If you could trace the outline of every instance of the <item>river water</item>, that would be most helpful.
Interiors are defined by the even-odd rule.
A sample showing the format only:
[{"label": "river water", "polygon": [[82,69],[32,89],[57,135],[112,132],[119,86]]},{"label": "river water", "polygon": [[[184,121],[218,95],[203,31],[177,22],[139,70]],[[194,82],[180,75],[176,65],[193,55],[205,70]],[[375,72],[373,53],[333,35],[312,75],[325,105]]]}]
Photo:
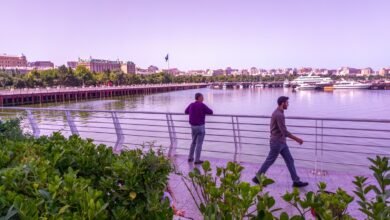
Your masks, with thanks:
[{"label": "river water", "polygon": [[[305,117],[364,119],[390,119],[390,91],[382,90],[336,90],[332,92],[314,91],[295,91],[284,88],[218,89],[205,89],[179,91],[155,94],[123,97],[109,99],[41,105],[36,107],[63,108],[91,110],[115,110],[161,112],[183,113],[188,104],[192,102],[197,91],[204,94],[206,104],[213,109],[215,114],[224,114],[266,116],[265,118],[242,117],[237,119],[229,117],[208,117],[207,134],[202,155],[207,156],[234,159],[234,153],[238,152],[236,159],[259,162],[263,161],[268,151],[269,123],[269,117],[276,107],[276,99],[282,95],[290,97],[289,108],[285,113],[286,117],[296,116]],[[390,123],[310,120],[287,119],[287,124],[292,132],[304,139],[305,143],[301,147],[290,141],[289,145],[298,166],[342,170],[357,170],[366,169],[367,162],[366,158],[379,154],[389,154],[390,150]],[[130,148],[146,142],[153,142],[157,145],[169,147],[170,141],[167,128],[166,115],[156,115],[130,114],[118,115],[121,126],[125,131],[125,145]],[[112,146],[117,138],[110,113],[82,113],[74,115],[75,123],[82,136],[94,139]],[[37,113],[35,113],[42,134],[48,134],[53,131],[60,130],[65,134],[70,134],[64,115]],[[187,121],[187,116],[174,116],[177,135],[177,153],[187,155],[191,137]],[[237,131],[237,127],[232,127],[232,120],[240,120],[241,132],[235,134],[241,138],[234,139],[233,133]],[[282,159],[276,163],[283,163]],[[380,132],[371,130],[381,130]],[[146,118],[150,120],[141,120]]]}]

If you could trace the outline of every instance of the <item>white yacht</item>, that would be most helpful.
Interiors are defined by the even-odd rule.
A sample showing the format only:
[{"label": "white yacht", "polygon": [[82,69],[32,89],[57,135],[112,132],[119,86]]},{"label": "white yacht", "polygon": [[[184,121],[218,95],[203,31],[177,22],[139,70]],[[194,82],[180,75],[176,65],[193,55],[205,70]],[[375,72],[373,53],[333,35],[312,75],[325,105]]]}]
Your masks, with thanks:
[{"label": "white yacht", "polygon": [[337,82],[333,85],[334,90],[335,89],[369,89],[372,85],[372,83],[364,83],[353,81],[342,80]]},{"label": "white yacht", "polygon": [[308,84],[330,84],[332,83],[332,79],[329,77],[325,77],[317,76],[310,74],[307,76],[300,76],[291,82],[291,84],[295,85]]}]

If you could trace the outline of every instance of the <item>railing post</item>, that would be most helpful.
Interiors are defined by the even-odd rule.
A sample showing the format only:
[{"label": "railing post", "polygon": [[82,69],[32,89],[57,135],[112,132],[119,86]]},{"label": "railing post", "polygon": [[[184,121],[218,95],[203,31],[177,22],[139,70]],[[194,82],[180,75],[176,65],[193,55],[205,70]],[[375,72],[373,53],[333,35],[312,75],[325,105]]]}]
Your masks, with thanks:
[{"label": "railing post", "polygon": [[239,149],[238,154],[238,163],[240,163],[241,159],[242,146],[241,135],[240,126],[238,125],[240,125],[238,116],[236,116],[237,129],[238,133],[238,144],[239,148],[237,149]]},{"label": "railing post", "polygon": [[324,143],[323,139],[324,135],[323,131],[324,129],[324,120],[321,120],[321,154],[320,165],[321,175],[325,176],[329,173],[327,171],[323,169],[323,147]]},{"label": "railing post", "polygon": [[[312,169],[312,174],[316,175],[317,176],[325,176],[327,172],[323,170],[322,164],[323,148],[323,120],[321,120],[321,126],[320,128],[318,124],[318,120],[315,120],[315,166],[313,171]],[[321,146],[321,158],[320,162],[318,159],[319,155],[319,149],[318,145],[320,144]],[[321,135],[321,141],[319,144],[318,141],[318,135]],[[321,134],[318,133],[318,129],[321,129]],[[319,166],[318,164],[320,164],[320,168]]]},{"label": "railing post", "polygon": [[168,131],[170,140],[170,147],[168,152],[168,156],[171,157],[175,156],[176,152],[177,145],[177,141],[175,129],[173,119],[171,114],[166,114],[166,118],[168,127]]},{"label": "railing post", "polygon": [[124,142],[124,138],[123,131],[122,129],[116,112],[111,112],[114,125],[115,131],[116,131],[117,139],[116,143],[114,147],[114,151],[117,152],[121,152],[123,143]]},{"label": "railing post", "polygon": [[66,116],[68,124],[70,128],[72,135],[79,135],[79,133],[75,124],[72,115],[71,117],[70,111],[65,111]]},{"label": "railing post", "polygon": [[235,148],[234,155],[234,162],[238,161],[237,160],[238,146],[236,131],[236,128],[234,118],[234,116],[231,116],[231,118],[233,129],[233,136]]},{"label": "railing post", "polygon": [[28,120],[31,126],[33,132],[33,136],[36,138],[38,138],[40,135],[40,130],[37,124],[33,114],[32,114],[31,110],[27,110],[26,109],[27,113]]}]

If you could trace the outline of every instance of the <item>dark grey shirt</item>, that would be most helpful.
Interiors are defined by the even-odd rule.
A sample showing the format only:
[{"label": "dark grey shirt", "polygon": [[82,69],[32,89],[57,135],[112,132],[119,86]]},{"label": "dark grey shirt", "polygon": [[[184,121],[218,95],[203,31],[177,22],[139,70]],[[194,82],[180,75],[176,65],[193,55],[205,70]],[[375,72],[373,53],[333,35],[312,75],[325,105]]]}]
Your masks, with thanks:
[{"label": "dark grey shirt", "polygon": [[285,118],[283,110],[281,110],[278,108],[273,112],[270,125],[270,134],[271,132],[270,141],[272,143],[286,143],[286,138],[290,133],[287,129],[285,123]]}]

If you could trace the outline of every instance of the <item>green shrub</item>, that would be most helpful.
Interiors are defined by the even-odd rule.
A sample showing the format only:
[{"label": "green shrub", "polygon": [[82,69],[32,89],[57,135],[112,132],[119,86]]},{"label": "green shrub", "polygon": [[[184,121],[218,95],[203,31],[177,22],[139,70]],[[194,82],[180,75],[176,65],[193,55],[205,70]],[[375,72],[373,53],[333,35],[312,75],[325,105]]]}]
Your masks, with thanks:
[{"label": "green shrub", "polygon": [[20,119],[10,119],[4,121],[0,120],[0,144],[7,139],[10,139],[15,140],[24,138],[24,136],[22,130],[20,126]]},{"label": "green shrub", "polygon": [[149,150],[145,152],[141,150],[134,150],[126,151],[119,155],[113,154],[112,149],[102,145],[97,146],[90,140],[84,140],[77,136],[72,136],[68,139],[58,133],[54,133],[52,136],[35,139],[29,138],[22,140],[13,140],[5,139],[0,149],[0,216],[6,216],[17,219],[153,219],[172,219],[173,213],[167,201],[162,201],[162,197],[168,181],[168,176],[172,169],[169,161],[158,151]]},{"label": "green shrub", "polygon": [[[279,209],[271,209],[275,203],[274,199],[266,193],[261,192],[265,186],[274,182],[264,176],[260,177],[260,185],[252,186],[246,182],[241,182],[241,172],[244,168],[240,165],[229,161],[226,168],[218,167],[214,178],[209,161],[205,161],[202,165],[202,173],[197,167],[191,172],[189,174],[189,181],[192,186],[193,190],[184,179],[185,185],[191,194],[200,211],[205,219],[242,219],[247,218],[266,219],[271,216],[273,212],[277,211]],[[257,209],[250,211],[250,208],[257,205]]]},{"label": "green shrub", "polygon": [[374,159],[369,158],[372,164],[369,169],[373,171],[374,177],[376,181],[376,184],[367,184],[367,177],[359,176],[355,177],[354,183],[356,187],[355,193],[359,199],[358,203],[360,207],[360,211],[364,213],[367,219],[372,220],[377,219],[381,220],[390,219],[390,174],[389,157],[380,157],[378,156]]}]

